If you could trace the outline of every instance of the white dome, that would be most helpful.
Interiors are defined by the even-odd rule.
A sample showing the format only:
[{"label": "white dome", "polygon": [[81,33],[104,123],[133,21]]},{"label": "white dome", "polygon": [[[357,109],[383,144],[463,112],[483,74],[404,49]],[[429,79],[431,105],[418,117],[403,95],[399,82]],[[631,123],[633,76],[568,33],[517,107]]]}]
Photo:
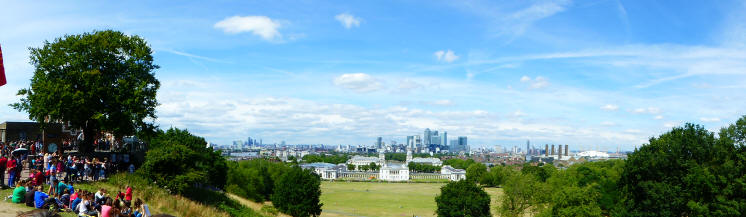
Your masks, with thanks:
[{"label": "white dome", "polygon": [[599,158],[609,158],[609,154],[603,152],[595,151],[586,151],[584,152],[578,153],[577,156],[582,157]]}]

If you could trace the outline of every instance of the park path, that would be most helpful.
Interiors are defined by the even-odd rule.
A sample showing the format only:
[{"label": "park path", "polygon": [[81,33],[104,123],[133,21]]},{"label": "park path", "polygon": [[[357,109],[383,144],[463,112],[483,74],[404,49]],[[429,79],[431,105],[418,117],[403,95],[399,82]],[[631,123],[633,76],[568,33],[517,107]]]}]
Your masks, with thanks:
[{"label": "park path", "polygon": [[23,212],[27,211],[32,210],[31,208],[27,208],[20,206],[16,204],[13,204],[8,201],[0,201],[0,217],[12,217],[17,216],[18,211],[19,212]]},{"label": "park path", "polygon": [[[261,209],[264,204],[259,203],[252,201],[249,200],[233,194],[229,193],[226,192],[226,195],[230,198],[237,201],[242,205],[248,207],[252,209],[258,213],[266,215]],[[282,217],[291,217],[291,216],[281,213],[279,213],[275,216]]]}]

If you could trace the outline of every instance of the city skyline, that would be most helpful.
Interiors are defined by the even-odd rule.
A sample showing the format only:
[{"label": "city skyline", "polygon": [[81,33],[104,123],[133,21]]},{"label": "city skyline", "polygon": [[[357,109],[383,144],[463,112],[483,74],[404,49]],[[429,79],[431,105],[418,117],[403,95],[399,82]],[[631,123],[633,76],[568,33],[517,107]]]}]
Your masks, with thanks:
[{"label": "city skyline", "polygon": [[28,116],[5,105],[19,101],[16,92],[28,86],[33,70],[28,60],[28,47],[40,47],[43,42],[63,35],[110,29],[141,36],[154,48],[155,63],[162,67],[154,72],[162,85],[158,93],[157,122],[162,128],[175,127],[184,128],[215,143],[228,145],[234,140],[249,136],[263,139],[265,143],[285,141],[290,144],[373,144],[378,136],[386,142],[394,138],[401,143],[410,135],[421,135],[425,128],[447,131],[451,139],[466,135],[470,145],[500,145],[521,147],[529,138],[532,144],[569,144],[573,147],[595,147],[603,151],[632,149],[646,143],[647,139],[687,122],[702,124],[709,130],[718,130],[746,113],[746,46],[745,3],[738,1],[669,4],[649,1],[526,1],[503,2],[475,1],[444,2],[333,2],[289,3],[280,1],[238,2],[197,2],[175,5],[171,2],[93,2],[77,5],[51,1],[5,2],[0,10],[0,36],[8,84],[0,88],[0,116],[7,121],[26,121]]}]

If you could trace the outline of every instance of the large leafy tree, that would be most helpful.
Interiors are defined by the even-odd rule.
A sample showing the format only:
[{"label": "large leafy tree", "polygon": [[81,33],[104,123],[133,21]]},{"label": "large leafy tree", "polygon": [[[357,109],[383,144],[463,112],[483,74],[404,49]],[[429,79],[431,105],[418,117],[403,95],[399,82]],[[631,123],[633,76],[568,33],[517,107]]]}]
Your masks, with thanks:
[{"label": "large leafy tree", "polygon": [[437,213],[439,217],[453,217],[457,216],[462,217],[470,217],[491,216],[489,207],[490,201],[490,196],[480,187],[473,182],[464,180],[453,182],[441,187],[441,192],[435,199],[437,206]]},{"label": "large leafy tree", "polygon": [[466,179],[472,182],[478,182],[482,180],[482,176],[486,174],[487,172],[487,168],[484,164],[478,163],[474,163],[476,164],[471,164],[466,170]]},{"label": "large leafy tree", "polygon": [[733,139],[729,139],[728,134],[721,134],[721,138],[716,138],[713,133],[708,131],[701,126],[687,123],[685,126],[675,128],[657,138],[651,138],[649,144],[643,146],[628,157],[620,182],[623,194],[622,209],[618,214],[628,216],[744,216],[746,207],[744,186],[744,159],[738,155],[743,153],[743,146],[734,146]]},{"label": "large leafy tree", "polygon": [[51,122],[66,123],[83,130],[85,138],[80,148],[81,152],[91,152],[95,134],[101,131],[111,132],[117,137],[132,135],[139,130],[150,126],[146,119],[155,118],[156,92],[160,85],[153,72],[158,66],[154,64],[151,49],[143,38],[136,36],[129,36],[117,31],[107,30],[60,37],[51,42],[45,41],[43,46],[38,48],[30,48],[30,60],[35,68],[29,88],[19,90],[18,95],[23,96],[20,102],[10,105],[16,110],[28,112],[30,119],[45,124]]},{"label": "large leafy tree", "polygon": [[321,208],[323,204],[320,201],[321,190],[320,189],[320,177],[310,170],[305,170],[296,165],[284,174],[276,181],[273,194],[271,198],[274,206],[284,213],[297,217],[319,216],[322,210]]}]

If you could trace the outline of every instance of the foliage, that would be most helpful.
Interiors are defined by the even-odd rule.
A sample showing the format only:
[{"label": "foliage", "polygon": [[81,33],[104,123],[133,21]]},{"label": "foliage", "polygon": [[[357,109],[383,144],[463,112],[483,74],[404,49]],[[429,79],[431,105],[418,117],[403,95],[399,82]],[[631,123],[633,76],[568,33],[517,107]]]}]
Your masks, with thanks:
[{"label": "foliage", "polygon": [[489,207],[490,201],[490,196],[480,187],[473,182],[462,180],[457,182],[452,182],[442,187],[441,192],[435,199],[437,206],[437,213],[439,217],[464,216],[478,217],[479,216],[491,216]]},{"label": "foliage", "polygon": [[246,207],[227,197],[223,193],[211,191],[204,189],[195,189],[195,191],[186,192],[184,197],[177,195],[172,195],[165,191],[162,187],[154,185],[153,183],[143,177],[134,174],[120,173],[109,177],[106,182],[80,183],[75,184],[76,189],[85,189],[94,192],[100,188],[104,188],[111,192],[115,192],[128,185],[133,187],[135,197],[144,200],[150,207],[152,213],[168,213],[177,216],[242,216],[246,217],[261,216],[250,208]]},{"label": "foliage", "polygon": [[484,164],[478,163],[474,163],[476,164],[471,164],[466,170],[466,180],[470,181],[471,182],[478,182],[482,180],[482,176],[487,173],[487,168]]},{"label": "foliage", "polygon": [[539,209],[541,204],[548,202],[549,198],[548,199],[549,191],[548,186],[540,181],[533,175],[521,173],[516,173],[516,174],[509,176],[503,187],[505,196],[502,199],[502,203],[500,211],[503,216],[518,216],[523,214],[529,208]]},{"label": "foliage", "polygon": [[347,170],[352,171],[354,171],[356,168],[356,166],[352,164],[347,164],[346,167],[347,165]]},{"label": "foliage", "polygon": [[472,159],[469,159],[465,160],[457,158],[450,158],[452,159],[448,159],[443,162],[444,165],[449,165],[457,169],[467,169],[470,165],[475,163],[476,162]]},{"label": "foliage", "polygon": [[424,173],[432,173],[439,172],[441,168],[440,166],[436,166],[422,163],[419,163],[409,162],[408,167],[410,171]]},{"label": "foliage", "polygon": [[165,132],[160,131],[156,137],[150,141],[153,148],[147,152],[146,160],[142,166],[138,171],[138,173],[166,188],[172,193],[181,194],[191,189],[200,185],[210,185],[219,188],[223,188],[226,181],[227,166],[226,161],[219,152],[215,152],[210,148],[205,147],[206,141],[202,138],[191,134],[186,130],[172,128]]},{"label": "foliage", "polygon": [[617,215],[634,216],[743,216],[746,212],[746,183],[744,162],[744,146],[734,144],[744,132],[745,116],[729,127],[722,130],[719,140],[702,126],[691,124],[676,128],[656,138],[651,138],[648,144],[643,146],[628,156],[620,182],[623,198]]},{"label": "foliage", "polygon": [[158,66],[153,63],[152,51],[144,39],[138,36],[129,36],[117,31],[108,30],[74,35],[67,35],[56,39],[52,42],[46,41],[41,48],[30,48],[30,60],[35,69],[29,88],[19,90],[18,95],[23,97],[20,102],[10,105],[16,110],[28,112],[30,119],[43,124],[53,121],[57,121],[70,124],[73,128],[81,128],[86,136],[79,150],[85,153],[91,152],[95,135],[102,131],[110,132],[119,138],[128,135],[133,135],[139,130],[152,127],[145,119],[156,118],[155,109],[158,104],[156,100],[156,93],[160,85],[153,72]]},{"label": "foliage", "polygon": [[320,201],[321,190],[320,189],[320,177],[310,170],[305,170],[295,166],[281,176],[277,181],[274,188],[275,192],[271,197],[274,206],[284,213],[297,217],[317,216],[321,214],[321,208],[323,204]]},{"label": "foliage", "polygon": [[504,166],[497,166],[490,168],[489,172],[482,175],[482,177],[479,182],[483,185],[492,187],[496,187],[501,186],[504,184],[508,177],[512,175],[513,171],[511,168]]},{"label": "foliage", "polygon": [[557,170],[552,164],[546,164],[542,166],[534,166],[527,163],[525,163],[520,171],[524,174],[529,174],[533,175],[539,180],[543,182],[547,182],[545,181],[554,174]]},{"label": "foliage", "polygon": [[275,182],[279,177],[289,169],[289,167],[281,163],[272,162],[262,159],[254,159],[251,160],[229,163],[229,170],[226,184],[227,186],[226,191],[233,193],[239,196],[253,200],[258,202],[262,202],[270,199],[270,197],[273,193]]},{"label": "foliage", "polygon": [[602,212],[601,209],[597,203],[600,193],[594,190],[592,186],[581,187],[571,186],[559,189],[552,197],[553,205],[551,212],[551,216],[570,217],[581,217],[602,216]]}]

